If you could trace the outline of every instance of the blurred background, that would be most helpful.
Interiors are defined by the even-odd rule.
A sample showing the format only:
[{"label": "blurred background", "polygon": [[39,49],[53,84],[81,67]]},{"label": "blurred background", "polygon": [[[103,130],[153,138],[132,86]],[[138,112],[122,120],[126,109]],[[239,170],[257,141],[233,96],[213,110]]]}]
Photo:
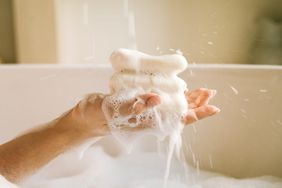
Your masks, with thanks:
[{"label": "blurred background", "polygon": [[35,63],[68,64],[91,63],[107,63],[110,53],[115,49],[120,47],[137,49],[144,52],[156,55],[181,51],[188,59],[189,63],[244,64],[282,64],[282,0],[151,0],[0,0],[0,63]]}]

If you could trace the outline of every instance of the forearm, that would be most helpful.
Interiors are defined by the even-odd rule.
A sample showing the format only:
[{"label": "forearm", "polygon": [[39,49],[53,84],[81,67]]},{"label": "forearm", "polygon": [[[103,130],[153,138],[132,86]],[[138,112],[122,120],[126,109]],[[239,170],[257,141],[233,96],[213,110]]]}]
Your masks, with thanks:
[{"label": "forearm", "polygon": [[90,137],[93,136],[92,133],[82,129],[78,122],[71,118],[71,112],[56,120],[43,128],[34,131],[21,136],[15,139],[0,146],[0,174],[6,177],[9,181],[14,182],[18,182],[27,176],[33,174],[34,172],[65,151],[81,143]]}]

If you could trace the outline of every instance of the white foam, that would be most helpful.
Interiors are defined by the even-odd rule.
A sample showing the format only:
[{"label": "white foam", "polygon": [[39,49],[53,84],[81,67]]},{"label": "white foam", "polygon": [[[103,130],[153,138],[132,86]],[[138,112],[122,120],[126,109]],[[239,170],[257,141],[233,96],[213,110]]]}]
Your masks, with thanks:
[{"label": "white foam", "polygon": [[[87,150],[82,160],[79,160],[76,153],[70,152],[60,156],[28,181],[21,185],[20,188],[72,188],[76,187],[83,188],[148,188],[161,188],[163,185],[163,173],[165,170],[166,160],[166,156],[153,152],[134,152],[129,155],[120,155],[116,157],[113,157],[105,153],[102,148],[96,146],[96,147]],[[197,170],[191,167],[185,170],[182,163],[177,160],[172,160],[170,176],[167,182],[167,188],[247,188],[282,188],[282,179],[269,176],[259,177],[248,179],[236,179],[219,174],[201,171],[197,175]]]},{"label": "white foam", "polygon": [[[174,153],[175,152],[178,157],[180,156],[181,142],[181,135],[183,127],[182,118],[188,110],[188,106],[184,92],[188,88],[185,82],[176,75],[185,70],[187,66],[187,62],[184,56],[177,54],[158,56],[152,56],[135,50],[123,49],[117,49],[111,56],[110,60],[115,71],[116,71],[110,81],[110,86],[113,94],[109,97],[105,98],[103,105],[103,110],[113,135],[127,147],[129,152],[131,149],[135,140],[147,134],[152,134],[156,136],[161,140],[167,137],[169,138],[168,151],[166,170],[164,176],[164,187],[166,186],[166,182],[169,175],[170,165],[171,160]],[[161,104],[144,112],[140,117],[136,115],[137,123],[129,123],[129,119],[135,117],[130,115],[126,116],[119,114],[119,109],[123,103],[133,98],[137,98],[141,95],[150,92],[157,93],[161,99]],[[142,119],[146,119],[149,117],[151,123],[151,127],[137,132],[132,133],[129,129],[124,130],[121,126],[128,125],[132,127],[142,126]],[[114,113],[109,107],[114,106]]]},{"label": "white foam", "polygon": [[0,187],[7,188],[17,188],[17,186],[11,183],[2,176],[0,174]]},{"label": "white foam", "polygon": [[[177,54],[161,56],[151,56],[134,50],[122,49],[114,51],[111,57],[111,63],[116,72],[112,77],[110,81],[110,86],[112,90],[112,97],[105,100],[106,106],[115,106],[115,112],[117,117],[120,118],[113,119],[107,110],[103,109],[111,128],[117,127],[118,124],[124,124],[128,123],[128,119],[133,117],[120,117],[118,110],[122,102],[120,101],[126,101],[143,94],[151,92],[157,93],[161,98],[161,104],[154,108],[149,110],[150,115],[154,122],[155,126],[164,136],[168,136],[174,130],[182,128],[181,117],[188,111],[188,105],[184,93],[187,87],[185,82],[176,75],[187,67],[187,60],[182,56]],[[118,105],[112,99],[118,99]]]},{"label": "white foam", "polygon": [[118,49],[111,54],[110,60],[112,64],[115,71],[121,71],[125,69],[128,70],[132,70],[145,72],[156,73],[166,73],[177,74],[185,70],[187,66],[187,62],[184,56],[177,54],[157,56],[152,56],[135,50],[123,49]]}]

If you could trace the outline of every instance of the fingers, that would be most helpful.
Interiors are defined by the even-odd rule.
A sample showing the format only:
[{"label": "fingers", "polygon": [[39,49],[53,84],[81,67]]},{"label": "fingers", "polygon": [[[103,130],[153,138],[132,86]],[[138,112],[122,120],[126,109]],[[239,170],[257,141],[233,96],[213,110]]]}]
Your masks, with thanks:
[{"label": "fingers", "polygon": [[212,99],[216,94],[216,90],[213,90],[204,88],[200,88],[192,91],[186,91],[185,94],[189,107],[189,111],[184,118],[184,123],[187,125],[197,121],[198,120],[211,116],[221,111],[220,110],[220,109],[215,106],[211,105],[208,105],[210,99]]},{"label": "fingers", "polygon": [[[220,110],[220,109],[215,106],[211,105],[208,105],[210,99],[214,97],[216,94],[216,90],[212,90],[204,88],[200,88],[192,91],[189,91],[185,92],[185,94],[187,101],[189,105],[189,112],[184,116],[183,120],[185,124],[190,124],[196,121],[213,115],[221,111]],[[153,107],[161,103],[161,99],[159,95],[154,93],[149,93],[147,94],[141,95],[134,99],[130,100],[125,103],[120,107],[119,112],[122,115],[128,115],[132,114],[132,113],[136,115],[140,114],[149,108]],[[129,118],[129,123],[134,123],[136,122],[136,118],[134,117],[130,119]]]},{"label": "fingers", "polygon": [[195,103],[196,103],[198,107],[201,106],[208,104],[209,100],[216,95],[216,90],[205,90],[207,91],[203,91],[198,98],[197,98]]},{"label": "fingers", "polygon": [[[134,113],[132,114],[138,115],[140,114],[149,108],[151,108],[161,103],[161,99],[160,96],[154,93],[149,93],[147,94],[141,95],[139,96],[135,99],[129,101],[123,105],[120,109],[120,113],[123,113],[123,115],[128,115]],[[134,127],[122,126],[122,130],[138,131],[142,130],[146,128],[150,128],[152,125],[152,121],[150,117],[145,117],[141,119],[141,124],[139,124],[139,126]],[[136,123],[137,121],[136,117],[133,117],[128,120],[129,123]]]},{"label": "fingers", "polygon": [[120,114],[124,115],[128,115],[133,113],[136,115],[140,114],[148,108],[150,108],[155,106],[161,103],[161,99],[159,95],[154,93],[149,93],[147,94],[141,95],[136,98],[129,101],[124,104],[120,107]]},{"label": "fingers", "polygon": [[189,108],[193,108],[191,109],[198,107],[203,106],[208,104],[210,99],[214,97],[216,94],[216,90],[212,90],[204,88],[200,88],[192,91],[186,91],[185,94],[187,100],[189,105]]},{"label": "fingers", "polygon": [[220,109],[215,106],[211,105],[205,105],[194,109],[189,110],[189,111],[186,115],[183,120],[186,125],[190,124],[197,121],[198,120],[214,115],[219,112],[220,112]]},{"label": "fingers", "polygon": [[148,108],[150,108],[157,105],[161,103],[161,99],[160,96],[154,93],[150,93],[146,94],[139,96],[135,102],[132,106],[132,112],[136,114],[136,115],[140,114]]},{"label": "fingers", "polygon": [[149,93],[147,94],[142,95],[138,97],[137,96],[137,101],[131,106],[133,107],[132,110],[136,115],[140,114],[148,108],[154,107],[155,106],[161,103],[161,99],[160,96],[154,93]]}]

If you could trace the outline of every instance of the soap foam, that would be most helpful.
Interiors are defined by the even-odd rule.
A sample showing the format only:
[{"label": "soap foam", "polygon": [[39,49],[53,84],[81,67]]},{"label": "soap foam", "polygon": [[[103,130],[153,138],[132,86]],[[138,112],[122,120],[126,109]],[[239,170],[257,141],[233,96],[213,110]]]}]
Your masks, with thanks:
[{"label": "soap foam", "polygon": [[[103,148],[96,146],[87,150],[82,160],[77,159],[77,153],[73,151],[63,154],[53,161],[30,179],[20,186],[20,188],[72,188],[76,187],[83,188],[159,188],[163,187],[163,174],[167,160],[165,155],[154,152],[133,152],[129,155],[121,154],[115,158],[104,152]],[[198,174],[196,169],[188,166],[186,170],[182,163],[177,160],[172,160],[170,176],[167,182],[167,188],[254,188],[282,188],[282,179],[269,176],[258,177],[249,179],[237,179],[214,173],[202,171]]]},{"label": "soap foam", "polygon": [[[188,106],[184,92],[187,88],[186,83],[176,75],[185,70],[187,66],[187,62],[184,56],[177,54],[158,56],[151,56],[135,50],[119,49],[112,53],[110,60],[115,72],[110,81],[110,85],[112,93],[110,96],[105,98],[103,105],[103,110],[109,126],[113,135],[124,145],[131,151],[135,140],[147,134],[152,134],[156,136],[161,140],[167,137],[169,140],[167,162],[164,177],[164,187],[166,187],[166,182],[169,176],[170,166],[171,161],[174,151],[179,158],[181,146],[181,134],[184,126],[182,121],[183,117],[188,111]],[[129,115],[125,116],[119,113],[121,105],[139,96],[151,92],[158,94],[161,99],[161,104],[147,110],[140,115]],[[141,131],[134,132],[123,128],[128,126],[135,128],[148,124],[152,125]],[[136,118],[136,123],[128,123],[131,118]],[[147,123],[141,123],[147,119]],[[113,110],[109,107],[113,106]]]},{"label": "soap foam", "polygon": [[[159,137],[159,138],[163,138],[164,136],[158,133],[160,131],[153,131],[161,129],[157,126],[161,125],[159,122],[159,117],[157,112],[154,108],[146,110],[144,113],[137,115],[130,114],[126,115],[120,114],[119,110],[124,103],[126,103],[134,98],[138,97],[138,95],[145,92],[140,88],[135,89],[127,90],[123,90],[108,97],[107,96],[105,100],[102,107],[109,126],[111,130],[112,135],[122,143],[126,148],[130,152],[134,143],[134,141],[146,134],[150,133],[155,135]],[[142,124],[142,121],[146,120],[150,120],[151,126],[150,128],[137,131],[133,131],[129,128],[135,128],[138,126],[147,126]],[[131,122],[129,121],[132,117],[136,118],[136,122]],[[139,100],[136,102],[140,102]]]},{"label": "soap foam", "polygon": [[[183,126],[180,124],[175,124],[182,118],[176,114],[169,114],[170,118],[164,119],[161,115],[157,108],[151,108],[138,115],[131,114],[125,115],[120,114],[119,111],[121,105],[125,103],[134,98],[138,98],[139,95],[145,94],[145,91],[141,88],[132,89],[122,90],[106,98],[106,99],[103,105],[103,109],[105,116],[108,121],[108,126],[110,127],[112,135],[122,143],[126,148],[129,153],[134,145],[134,142],[146,135],[150,134],[156,136],[160,140],[164,140],[167,136],[171,135],[174,131],[178,130],[179,136]],[[133,128],[144,127],[137,131],[133,131],[129,127]],[[132,118],[136,118],[136,122],[128,122]],[[149,121],[150,127],[145,123]],[[135,102],[140,102],[141,98]],[[113,112],[108,110],[113,108]]]},{"label": "soap foam", "polygon": [[[177,132],[180,134],[183,127],[182,120],[183,115],[187,112],[188,106],[184,92],[186,90],[187,86],[185,82],[176,75],[185,70],[187,63],[186,59],[182,56],[177,54],[161,56],[151,56],[138,51],[125,49],[119,49],[112,53],[110,60],[115,71],[115,72],[110,81],[110,86],[113,94],[105,99],[106,106],[114,105],[114,116],[104,107],[103,108],[106,118],[113,132],[125,135],[131,135],[130,131],[124,133],[120,126],[128,124],[128,120],[134,116],[123,117],[118,113],[121,103],[116,105],[112,98],[121,99],[125,102],[133,98],[138,98],[140,95],[152,92],[158,94],[161,99],[161,103],[155,107],[146,111],[147,114],[141,115],[141,118],[147,118],[148,114],[153,126],[146,131],[151,130],[151,134],[156,134],[157,132],[159,138],[162,139]],[[141,125],[141,120],[137,115],[137,123],[132,126],[134,127]],[[144,131],[133,135],[140,134],[144,134]]]}]

